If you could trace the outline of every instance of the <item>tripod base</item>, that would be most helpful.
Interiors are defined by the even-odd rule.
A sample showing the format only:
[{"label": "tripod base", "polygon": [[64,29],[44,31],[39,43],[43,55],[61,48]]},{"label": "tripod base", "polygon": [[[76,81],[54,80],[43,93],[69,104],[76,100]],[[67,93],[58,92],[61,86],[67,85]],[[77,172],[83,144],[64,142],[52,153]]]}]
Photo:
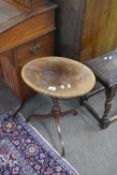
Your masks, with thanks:
[{"label": "tripod base", "polygon": [[45,119],[52,117],[55,118],[55,122],[58,134],[60,140],[61,148],[61,155],[64,156],[65,156],[65,150],[62,134],[60,124],[60,117],[63,116],[70,114],[77,115],[78,113],[75,109],[67,110],[69,111],[61,112],[61,111],[58,101],[58,99],[57,98],[53,98],[53,105],[51,110],[49,114],[45,115],[32,115],[28,117],[26,121],[29,122],[32,118]]}]

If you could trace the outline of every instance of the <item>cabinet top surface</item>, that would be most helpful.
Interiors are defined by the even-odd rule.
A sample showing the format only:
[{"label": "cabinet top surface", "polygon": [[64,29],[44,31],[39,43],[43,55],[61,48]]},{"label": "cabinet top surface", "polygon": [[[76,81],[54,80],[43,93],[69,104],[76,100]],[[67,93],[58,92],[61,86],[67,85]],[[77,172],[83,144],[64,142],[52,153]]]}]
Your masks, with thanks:
[{"label": "cabinet top surface", "polygon": [[33,16],[38,14],[41,13],[49,8],[54,8],[57,6],[53,4],[48,2],[48,3],[42,6],[37,6],[37,8],[32,10],[23,6],[22,6],[18,4],[14,1],[8,0],[2,1],[4,0],[0,0],[0,34],[1,34],[12,27],[16,25],[17,25]]},{"label": "cabinet top surface", "polygon": [[0,25],[6,22],[12,18],[17,16],[21,13],[19,11],[15,9],[15,8],[4,1],[0,1]]},{"label": "cabinet top surface", "polygon": [[15,25],[23,21],[29,17],[29,10],[22,7],[22,8],[17,5],[18,4],[9,3],[6,1],[0,0],[0,35],[3,31],[4,32]]}]

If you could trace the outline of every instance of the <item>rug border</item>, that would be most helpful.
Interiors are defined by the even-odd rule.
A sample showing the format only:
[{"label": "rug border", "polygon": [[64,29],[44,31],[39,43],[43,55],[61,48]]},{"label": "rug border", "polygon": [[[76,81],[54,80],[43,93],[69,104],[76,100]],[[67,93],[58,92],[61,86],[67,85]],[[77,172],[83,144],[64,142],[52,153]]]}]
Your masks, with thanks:
[{"label": "rug border", "polygon": [[[79,174],[75,168],[63,157],[62,157],[58,151],[44,138],[40,132],[39,134],[39,131],[29,123],[27,123],[36,133],[37,135],[41,137],[44,141],[45,142],[46,142],[49,147],[54,151],[59,158],[60,159],[64,162],[65,162],[66,165],[70,167],[73,172],[70,173],[76,173],[76,175],[80,175]],[[21,113],[18,113],[22,118],[26,123],[26,121],[24,117]]]},{"label": "rug border", "polygon": [[[25,118],[24,117],[21,113],[18,113],[16,117],[20,123],[22,121],[24,122],[20,124],[23,124],[24,128],[25,126],[27,130],[28,129],[27,131],[28,133],[31,128],[31,135],[34,136],[35,140],[36,138],[38,142],[39,140],[39,136],[42,140],[42,142],[41,143],[47,151],[49,151],[51,156],[54,156],[55,159],[59,164],[62,163],[62,167],[68,172],[72,175],[80,175],[76,169],[64,158],[63,158],[57,150],[48,142],[36,128],[29,123],[27,123]],[[1,115],[0,113],[0,116],[6,115],[10,114],[10,116],[12,115],[12,111],[10,109],[10,111],[2,113]],[[46,147],[43,143],[45,142],[47,145]],[[17,116],[19,115],[20,117]],[[53,154],[52,152],[53,149]]]}]

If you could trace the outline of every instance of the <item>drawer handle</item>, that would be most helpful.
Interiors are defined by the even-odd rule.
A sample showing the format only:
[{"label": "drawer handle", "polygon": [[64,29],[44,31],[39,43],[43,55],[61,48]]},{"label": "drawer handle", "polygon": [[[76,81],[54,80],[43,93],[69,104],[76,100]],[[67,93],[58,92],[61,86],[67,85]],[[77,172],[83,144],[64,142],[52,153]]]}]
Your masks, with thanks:
[{"label": "drawer handle", "polygon": [[32,54],[36,54],[41,47],[40,45],[37,45],[33,46],[30,50],[30,51]]}]

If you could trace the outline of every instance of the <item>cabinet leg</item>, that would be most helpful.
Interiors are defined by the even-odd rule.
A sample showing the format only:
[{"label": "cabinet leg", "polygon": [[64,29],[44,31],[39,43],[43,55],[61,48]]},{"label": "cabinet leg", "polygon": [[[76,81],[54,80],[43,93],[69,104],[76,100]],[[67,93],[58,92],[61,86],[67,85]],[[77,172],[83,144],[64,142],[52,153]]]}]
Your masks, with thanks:
[{"label": "cabinet leg", "polygon": [[12,116],[12,117],[16,117],[18,113],[19,112],[20,112],[24,105],[24,102],[21,102],[13,113]]}]

